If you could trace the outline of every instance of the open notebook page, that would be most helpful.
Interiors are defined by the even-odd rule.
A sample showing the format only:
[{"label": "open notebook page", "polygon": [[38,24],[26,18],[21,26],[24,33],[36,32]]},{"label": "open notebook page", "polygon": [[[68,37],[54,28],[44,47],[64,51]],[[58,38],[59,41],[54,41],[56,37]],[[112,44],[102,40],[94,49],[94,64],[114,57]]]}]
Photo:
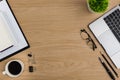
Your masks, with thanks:
[{"label": "open notebook page", "polygon": [[2,13],[0,11],[0,52],[1,52],[7,49],[8,48],[13,46],[13,42],[12,37],[11,37],[8,29],[6,29],[10,26],[7,24],[7,22]]}]

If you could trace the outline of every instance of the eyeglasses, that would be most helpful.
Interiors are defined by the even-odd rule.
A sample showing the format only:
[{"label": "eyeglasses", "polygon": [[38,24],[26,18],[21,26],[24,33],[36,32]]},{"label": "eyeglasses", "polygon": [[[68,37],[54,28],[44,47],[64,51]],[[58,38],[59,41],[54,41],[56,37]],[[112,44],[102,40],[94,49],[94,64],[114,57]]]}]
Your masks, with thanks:
[{"label": "eyeglasses", "polygon": [[87,41],[87,45],[90,46],[91,49],[93,49],[93,52],[97,47],[95,43],[92,39],[90,35],[89,35],[85,29],[81,29],[80,32],[81,37],[82,39]]}]

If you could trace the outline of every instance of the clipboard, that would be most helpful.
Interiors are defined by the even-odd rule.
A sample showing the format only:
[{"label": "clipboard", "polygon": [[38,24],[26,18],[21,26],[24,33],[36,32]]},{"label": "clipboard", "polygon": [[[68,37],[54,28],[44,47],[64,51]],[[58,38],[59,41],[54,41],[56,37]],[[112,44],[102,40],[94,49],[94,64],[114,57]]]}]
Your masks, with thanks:
[{"label": "clipboard", "polygon": [[10,48],[5,50],[6,51],[0,52],[0,61],[2,61],[7,58],[16,54],[30,47],[30,46],[21,28],[12,10],[10,5],[9,4],[8,0],[0,0],[0,12],[4,13],[4,15],[7,20],[8,24],[10,25],[8,29],[10,30],[10,33],[14,40],[14,44],[13,47]]}]

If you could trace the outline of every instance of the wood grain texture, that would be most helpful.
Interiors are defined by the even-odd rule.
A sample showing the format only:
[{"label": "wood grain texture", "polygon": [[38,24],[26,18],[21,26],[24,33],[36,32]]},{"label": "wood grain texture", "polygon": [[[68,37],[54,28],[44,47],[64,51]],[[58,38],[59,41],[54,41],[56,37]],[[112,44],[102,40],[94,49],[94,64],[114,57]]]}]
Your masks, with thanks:
[{"label": "wood grain texture", "polygon": [[[102,49],[92,34],[89,30],[87,26],[91,22],[95,19],[101,16],[103,14],[93,14],[88,11],[86,3],[86,0],[9,0],[9,2],[20,24],[23,31],[29,42],[31,47],[28,49],[5,60],[1,62],[0,63],[1,67],[0,68],[1,73],[0,74],[0,80],[110,80],[109,76],[107,74],[102,66],[98,60],[98,56],[100,56],[99,51],[103,51]],[[4,67],[7,62],[13,59],[19,59],[23,61],[25,65],[25,68],[23,73],[20,77],[16,78],[10,78],[7,76],[2,75],[2,71],[4,70]],[[92,37],[98,47],[96,51],[93,51],[87,46],[85,41],[81,39],[79,31],[83,28],[85,28]],[[29,73],[28,70],[29,62],[28,64],[28,59],[27,55],[30,51],[31,52],[35,55],[36,64],[33,65],[37,68],[36,69],[33,73]],[[110,0],[110,2],[108,10],[120,3],[120,1],[118,0]],[[114,67],[115,69],[119,74],[120,76],[120,71],[118,70]]]}]

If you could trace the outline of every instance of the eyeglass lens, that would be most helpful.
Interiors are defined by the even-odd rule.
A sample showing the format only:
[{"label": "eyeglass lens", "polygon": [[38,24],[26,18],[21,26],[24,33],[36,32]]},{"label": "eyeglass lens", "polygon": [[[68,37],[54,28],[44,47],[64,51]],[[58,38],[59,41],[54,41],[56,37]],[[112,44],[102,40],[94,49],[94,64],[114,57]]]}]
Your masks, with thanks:
[{"label": "eyeglass lens", "polygon": [[81,31],[81,38],[84,40],[86,40],[87,44],[91,49],[96,50],[94,49],[98,47],[96,45],[90,36],[86,31],[87,30],[83,29],[79,31]]}]

